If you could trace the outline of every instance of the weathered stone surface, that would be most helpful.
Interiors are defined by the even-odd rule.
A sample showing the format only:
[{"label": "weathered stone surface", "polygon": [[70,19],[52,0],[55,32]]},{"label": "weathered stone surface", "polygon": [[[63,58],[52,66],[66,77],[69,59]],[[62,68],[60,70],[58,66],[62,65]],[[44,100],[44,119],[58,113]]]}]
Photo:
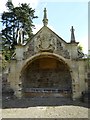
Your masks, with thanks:
[{"label": "weathered stone surface", "polygon": [[88,83],[86,82],[87,74],[87,61],[79,56],[78,55],[78,51],[77,49],[78,43],[74,42],[75,43],[68,43],[66,42],[50,29],[46,26],[43,26],[31,40],[25,45],[20,45],[16,46],[15,56],[15,59],[10,61],[8,80],[9,82],[11,87],[14,91],[16,96],[18,97],[22,97],[24,94],[26,89],[29,88],[52,88],[56,89],[57,88],[61,90],[70,89],[72,93],[71,94],[72,98],[75,99],[80,97],[83,91],[84,91],[87,89],[87,85]]}]

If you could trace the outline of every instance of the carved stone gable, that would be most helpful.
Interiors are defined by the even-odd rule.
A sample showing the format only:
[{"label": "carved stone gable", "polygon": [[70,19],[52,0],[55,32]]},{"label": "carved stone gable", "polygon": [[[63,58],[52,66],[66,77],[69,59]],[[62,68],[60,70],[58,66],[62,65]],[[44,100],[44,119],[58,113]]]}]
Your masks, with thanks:
[{"label": "carved stone gable", "polygon": [[34,41],[35,43],[35,51],[37,52],[41,52],[45,51],[52,52],[55,50],[56,44],[56,38],[51,34],[53,33],[50,33],[47,29],[46,31],[42,31],[39,35],[38,34]]},{"label": "carved stone gable", "polygon": [[65,58],[69,59],[70,57],[69,51],[68,51],[67,47],[67,43],[65,41],[58,37],[58,35],[57,35],[51,30],[47,27],[43,27],[33,38],[27,45],[26,50],[24,53],[24,59],[26,59],[31,56],[38,53],[43,52],[50,52],[55,53],[64,57]]}]

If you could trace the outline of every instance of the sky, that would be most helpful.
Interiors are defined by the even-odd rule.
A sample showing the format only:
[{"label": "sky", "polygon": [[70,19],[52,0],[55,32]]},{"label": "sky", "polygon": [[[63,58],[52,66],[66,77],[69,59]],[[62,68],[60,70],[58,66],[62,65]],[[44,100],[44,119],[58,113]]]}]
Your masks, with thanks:
[{"label": "sky", "polygon": [[[48,25],[49,29],[50,28],[63,39],[67,42],[70,42],[71,35],[70,28],[71,30],[71,26],[73,26],[75,30],[75,37],[76,41],[80,43],[80,44],[83,48],[83,51],[86,55],[88,52],[88,20],[88,1],[86,0],[63,0],[63,3],[62,0],[12,0],[13,4],[18,7],[19,3],[30,3],[30,5],[34,10],[35,8],[35,15],[39,16],[38,17],[37,19],[33,20],[34,26],[35,24],[36,29],[33,30],[34,34],[35,33],[43,26],[42,19],[43,21],[43,11],[46,6],[47,11]],[[2,0],[2,5],[0,7],[0,13],[3,13],[1,12],[6,11],[5,2],[6,4],[7,0]],[[0,30],[2,29],[2,25],[0,23]]]},{"label": "sky", "polygon": [[90,21],[89,23],[90,19],[90,2],[89,0],[88,9],[88,51],[89,49],[88,53],[90,56],[90,33],[89,35],[90,27]]}]

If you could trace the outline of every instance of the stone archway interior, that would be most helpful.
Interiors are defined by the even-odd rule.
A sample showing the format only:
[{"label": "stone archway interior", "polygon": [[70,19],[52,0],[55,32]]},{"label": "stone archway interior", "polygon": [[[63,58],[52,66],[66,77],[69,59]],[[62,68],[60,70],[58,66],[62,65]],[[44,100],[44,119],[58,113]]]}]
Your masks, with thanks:
[{"label": "stone archway interior", "polygon": [[[62,91],[67,92],[67,91],[71,91],[71,78],[70,73],[68,67],[62,60],[60,61],[54,58],[46,57],[42,57],[44,58],[39,58],[35,60],[29,64],[28,65],[25,69],[24,71],[23,78],[23,88],[25,95],[31,95],[30,92],[32,91],[34,96],[34,93],[36,93],[36,97],[37,96],[42,93],[42,91],[44,94],[45,95],[45,92],[46,92],[47,93],[51,91],[52,92],[53,90],[54,94],[57,90],[58,93]],[[44,93],[43,90],[44,91],[45,91]]]}]

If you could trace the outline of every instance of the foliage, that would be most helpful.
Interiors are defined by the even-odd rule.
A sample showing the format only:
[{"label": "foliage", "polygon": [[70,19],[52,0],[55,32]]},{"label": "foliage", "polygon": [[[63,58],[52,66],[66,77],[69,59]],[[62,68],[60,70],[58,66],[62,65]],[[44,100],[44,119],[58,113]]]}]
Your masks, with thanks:
[{"label": "foliage", "polygon": [[3,54],[0,54],[0,73],[2,73],[5,69],[7,65],[7,62],[4,57]]},{"label": "foliage", "polygon": [[83,50],[83,48],[80,44],[78,47],[78,51],[82,52]]},{"label": "foliage", "polygon": [[90,69],[90,50],[88,50],[88,66]]},{"label": "foliage", "polygon": [[29,4],[23,3],[25,4],[19,4],[19,6],[18,7],[14,7],[13,3],[12,2],[8,2],[7,1],[6,6],[8,9],[8,11],[7,12],[3,12],[2,17],[2,21],[3,25],[2,34],[3,40],[2,38],[3,53],[5,54],[5,58],[6,60],[10,59],[10,57],[13,53],[15,49],[15,45],[17,44],[16,40],[17,34],[18,29],[21,27],[23,28],[25,32],[24,34],[29,38],[33,36],[32,28],[36,27],[33,24],[33,19],[38,17],[37,16],[34,16],[34,12],[36,11],[32,9]]},{"label": "foliage", "polygon": [[[37,16],[34,16],[35,9],[34,11],[33,9],[29,7],[29,4],[28,6],[25,2],[25,4],[21,4],[21,6],[14,8],[14,11],[16,16],[19,21],[19,27],[21,25],[21,27],[23,27],[26,31],[29,37],[31,37],[32,33],[32,28],[36,27],[32,24],[34,22],[32,20],[35,18],[37,18]],[[21,24],[22,23],[22,25]]]},{"label": "foliage", "polygon": [[2,73],[4,71],[7,65],[7,61],[4,59],[2,59],[2,64],[1,69],[2,67]]}]

